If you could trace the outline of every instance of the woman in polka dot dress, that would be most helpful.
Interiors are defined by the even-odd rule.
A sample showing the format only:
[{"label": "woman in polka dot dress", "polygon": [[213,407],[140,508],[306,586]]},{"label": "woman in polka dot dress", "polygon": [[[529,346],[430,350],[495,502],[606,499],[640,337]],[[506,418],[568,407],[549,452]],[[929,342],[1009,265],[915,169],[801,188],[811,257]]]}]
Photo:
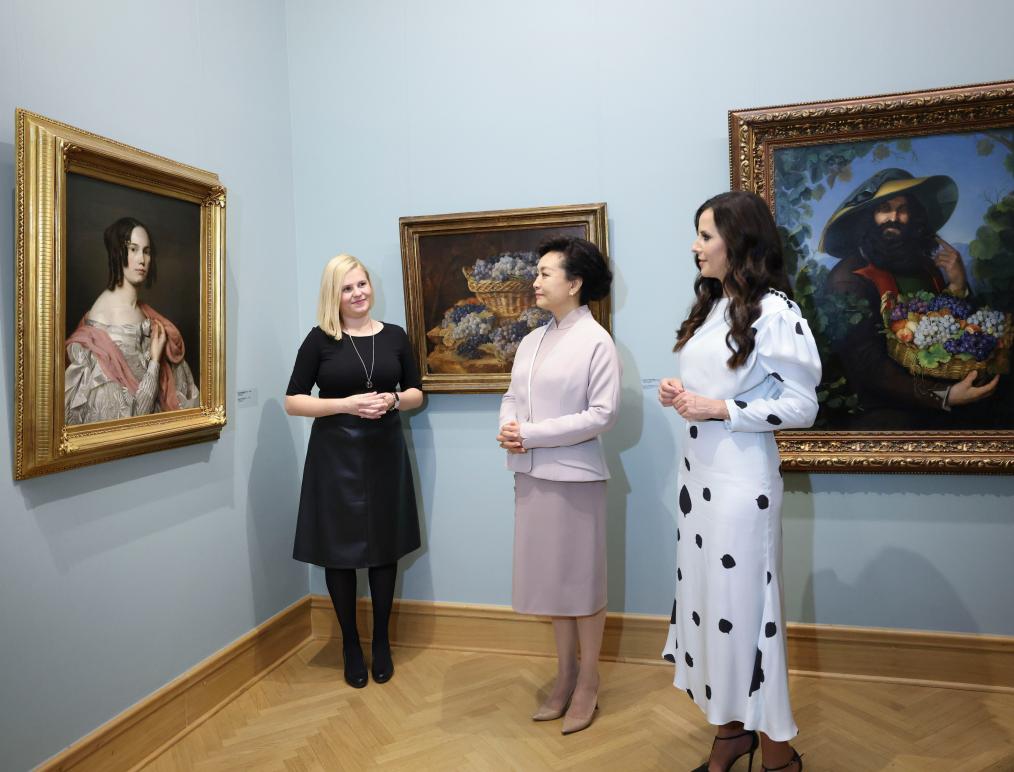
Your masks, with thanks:
[{"label": "woman in polka dot dress", "polygon": [[789,703],[781,576],[781,508],[783,488],[774,430],[812,426],[818,408],[815,390],[822,374],[819,356],[807,323],[791,300],[777,229],[766,204],[754,193],[734,192],[717,195],[700,206],[694,219],[698,234],[692,248],[700,273],[695,283],[696,301],[678,332],[676,347],[681,378],[664,378],[658,391],[661,404],[675,408],[686,421],[679,466],[676,593],[663,657],[676,664],[675,686],[685,690],[718,730],[709,761],[698,770],[726,770],[742,755],[752,756],[760,743],[765,770],[802,771],[802,761],[788,742],[797,732]]}]

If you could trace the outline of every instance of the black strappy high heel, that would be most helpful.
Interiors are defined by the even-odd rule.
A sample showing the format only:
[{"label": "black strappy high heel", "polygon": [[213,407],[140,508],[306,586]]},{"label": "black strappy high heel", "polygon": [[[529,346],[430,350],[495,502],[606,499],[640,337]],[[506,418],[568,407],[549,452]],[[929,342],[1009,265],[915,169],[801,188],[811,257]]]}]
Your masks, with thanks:
[{"label": "black strappy high heel", "polygon": [[770,768],[762,765],[763,772],[778,772],[778,770],[784,770],[788,768],[792,765],[798,762],[798,772],[803,772],[803,763],[801,757],[793,747],[793,757],[785,764],[778,767]]},{"label": "black strappy high heel", "polygon": [[[713,743],[719,741],[733,740],[748,736],[752,737],[750,749],[742,753],[732,759],[725,769],[725,772],[729,771],[739,758],[745,755],[749,754],[749,769],[752,770],[752,764],[754,755],[759,743],[759,738],[757,732],[753,730],[749,730],[733,735],[723,737],[721,736],[716,736]],[[708,761],[696,768],[693,772],[708,772]]]}]

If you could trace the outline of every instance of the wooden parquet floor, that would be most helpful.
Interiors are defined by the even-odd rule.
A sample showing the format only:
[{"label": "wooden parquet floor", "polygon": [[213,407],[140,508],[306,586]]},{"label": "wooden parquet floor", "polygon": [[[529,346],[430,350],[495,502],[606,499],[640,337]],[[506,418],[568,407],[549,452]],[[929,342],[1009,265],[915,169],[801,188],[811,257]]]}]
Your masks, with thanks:
[{"label": "wooden parquet floor", "polygon": [[[342,679],[339,642],[314,640],[146,766],[145,772],[253,770],[296,772],[343,770],[618,770],[690,770],[705,758],[713,733],[696,707],[671,685],[672,667],[604,662],[601,666],[600,714],[590,729],[564,738],[559,722],[533,723],[528,717],[551,684],[555,662],[549,658],[395,647],[396,674],[390,683],[353,690]],[[795,742],[808,771],[831,770],[946,770],[1014,772],[1014,695],[812,677],[794,677],[791,686],[795,717],[802,732]],[[746,772],[745,757],[733,769]]]}]

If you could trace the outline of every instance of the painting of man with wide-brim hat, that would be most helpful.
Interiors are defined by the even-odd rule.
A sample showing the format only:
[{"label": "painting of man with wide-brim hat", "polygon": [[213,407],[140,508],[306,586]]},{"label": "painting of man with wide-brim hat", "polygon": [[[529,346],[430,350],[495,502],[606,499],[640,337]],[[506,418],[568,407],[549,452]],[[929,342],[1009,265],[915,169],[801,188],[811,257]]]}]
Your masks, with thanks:
[{"label": "painting of man with wide-brim hat", "polygon": [[998,379],[977,384],[975,372],[955,383],[913,375],[887,354],[880,307],[887,294],[924,292],[967,300],[970,294],[968,278],[960,253],[937,234],[953,214],[958,201],[958,185],[947,175],[917,177],[900,168],[886,168],[875,173],[850,192],[827,220],[817,249],[837,260],[828,277],[828,290],[842,297],[856,310],[852,324],[833,342],[849,382],[859,397],[860,408],[851,428],[940,428],[955,419],[968,420],[976,405],[993,393]]},{"label": "painting of man with wide-brim hat", "polygon": [[913,200],[921,209],[926,230],[934,235],[945,225],[957,205],[958,191],[955,181],[945,174],[917,178],[902,169],[890,168],[880,171],[868,178],[847,196],[825,225],[818,250],[842,259],[854,254],[863,233],[869,226],[872,212],[890,199],[903,196],[910,207]]}]

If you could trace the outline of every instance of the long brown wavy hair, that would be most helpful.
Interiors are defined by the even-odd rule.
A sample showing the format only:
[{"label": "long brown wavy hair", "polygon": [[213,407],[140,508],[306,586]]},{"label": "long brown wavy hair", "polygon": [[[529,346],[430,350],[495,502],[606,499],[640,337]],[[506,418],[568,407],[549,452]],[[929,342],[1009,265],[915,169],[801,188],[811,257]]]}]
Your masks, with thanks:
[{"label": "long brown wavy hair", "polygon": [[687,318],[679,328],[674,351],[679,351],[704,322],[715,303],[726,293],[730,300],[728,311],[730,329],[726,336],[726,343],[731,353],[727,363],[730,370],[743,365],[753,350],[755,329],[751,326],[760,315],[761,301],[769,288],[779,290],[791,296],[791,290],[785,269],[780,239],[773,217],[765,202],[755,194],[743,190],[719,194],[705,201],[698,209],[694,218],[695,231],[703,211],[711,208],[717,229],[726,246],[729,267],[724,282],[698,275],[694,285],[696,299]]}]

